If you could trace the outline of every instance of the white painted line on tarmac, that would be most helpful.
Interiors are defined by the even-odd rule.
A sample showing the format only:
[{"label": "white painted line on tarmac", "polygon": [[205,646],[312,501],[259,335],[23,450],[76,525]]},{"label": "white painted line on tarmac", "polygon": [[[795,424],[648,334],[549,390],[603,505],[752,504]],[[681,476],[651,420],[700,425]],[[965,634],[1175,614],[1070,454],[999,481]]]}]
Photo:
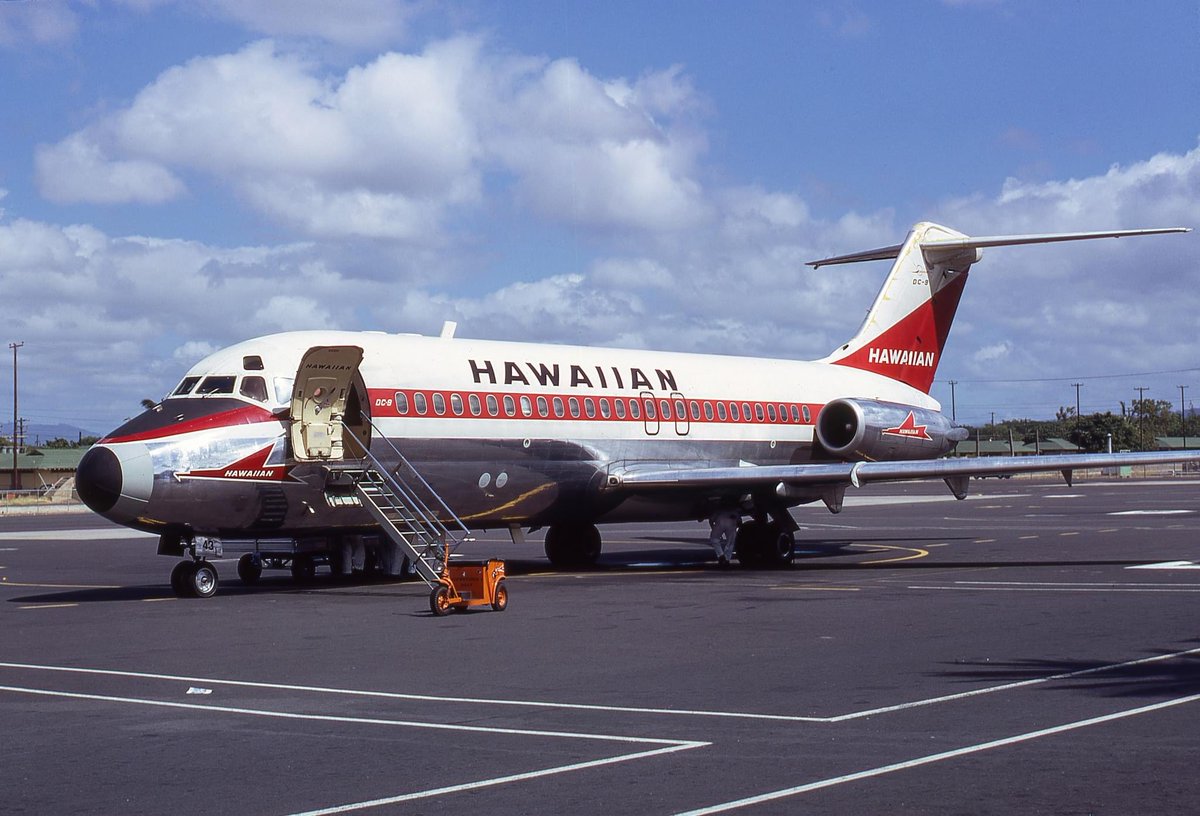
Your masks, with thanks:
[{"label": "white painted line on tarmac", "polygon": [[807,716],[704,710],[670,709],[487,698],[453,697],[269,683],[112,670],[4,662],[0,662],[0,668],[176,681],[196,685],[219,685],[377,698],[497,706],[510,706],[619,713],[705,717],[814,723],[835,723],[1006,691],[1179,658],[1200,653],[1198,648],[1136,659],[950,694],[832,716]]},{"label": "white painted line on tarmac", "polygon": [[90,528],[86,529],[23,531],[0,532],[0,541],[81,541],[118,540],[140,538],[157,538],[155,534],[142,532],[130,529],[118,528]]},{"label": "white painted line on tarmac", "polygon": [[774,801],[822,789],[906,770],[998,748],[1004,747],[1148,713],[1200,700],[1200,693],[1077,721],[938,753],[841,776],[826,779],[677,814],[677,816],[705,816]]},{"label": "white painted line on tarmac", "polygon": [[1137,510],[1117,511],[1106,513],[1110,516],[1145,516],[1174,515],[1191,514],[1197,511],[1187,509],[1164,509],[1160,510]]},{"label": "white painted line on tarmac", "polygon": [[1133,566],[1127,566],[1126,570],[1200,570],[1200,565],[1193,562],[1161,562],[1157,564],[1137,564]]},{"label": "white painted line on tarmac", "polygon": [[207,712],[257,716],[268,718],[401,727],[494,734],[509,736],[528,736],[624,743],[698,747],[711,744],[680,740],[591,733],[507,728],[458,724],[300,713],[274,710],[195,704],[145,698],[136,698],[0,685],[0,691],[38,696],[43,696],[203,711]]},{"label": "white painted line on tarmac", "polygon": [[667,754],[707,746],[712,743],[695,742],[623,755],[488,779],[400,795],[294,814],[291,816],[325,816],[438,796],[533,779]]}]

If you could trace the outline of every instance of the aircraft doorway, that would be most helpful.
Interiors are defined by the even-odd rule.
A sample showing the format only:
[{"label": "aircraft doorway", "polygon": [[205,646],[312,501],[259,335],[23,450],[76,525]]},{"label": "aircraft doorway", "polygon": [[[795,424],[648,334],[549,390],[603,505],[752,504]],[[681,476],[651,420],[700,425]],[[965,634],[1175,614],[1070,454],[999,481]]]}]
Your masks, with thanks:
[{"label": "aircraft doorway", "polygon": [[293,457],[298,461],[340,461],[348,455],[353,458],[361,457],[361,451],[369,447],[370,435],[365,387],[358,370],[364,351],[356,346],[312,347],[304,354],[296,374],[290,409],[291,428],[290,434]]}]

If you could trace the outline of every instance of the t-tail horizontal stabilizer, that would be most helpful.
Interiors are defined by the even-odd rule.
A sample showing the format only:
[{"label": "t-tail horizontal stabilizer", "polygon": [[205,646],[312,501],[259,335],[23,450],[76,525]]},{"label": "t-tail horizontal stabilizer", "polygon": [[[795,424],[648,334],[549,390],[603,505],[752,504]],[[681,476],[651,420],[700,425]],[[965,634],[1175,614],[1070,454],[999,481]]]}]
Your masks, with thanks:
[{"label": "t-tail horizontal stabilizer", "polygon": [[903,243],[809,262],[812,267],[867,261],[895,259],[891,270],[856,336],[822,361],[881,374],[928,394],[971,266],[982,258],[982,248],[1188,232],[1189,228],[1169,228],[972,237],[931,222],[916,223]]}]

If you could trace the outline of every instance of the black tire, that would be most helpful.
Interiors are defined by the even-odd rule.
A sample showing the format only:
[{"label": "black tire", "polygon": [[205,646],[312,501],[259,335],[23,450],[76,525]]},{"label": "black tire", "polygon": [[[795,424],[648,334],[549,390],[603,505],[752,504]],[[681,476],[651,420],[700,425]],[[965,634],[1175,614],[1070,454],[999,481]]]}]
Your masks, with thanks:
[{"label": "black tire", "polygon": [[563,569],[577,569],[590,567],[596,564],[602,549],[601,535],[595,525],[587,524],[563,524],[552,526],[548,529],[544,544],[545,553],[553,566]]},{"label": "black tire", "polygon": [[494,611],[502,612],[506,610],[508,605],[508,592],[503,578],[494,586],[493,598],[491,606]]},{"label": "black tire", "polygon": [[259,580],[262,574],[263,570],[261,559],[257,555],[250,553],[246,553],[241,556],[237,564],[237,574],[241,581],[246,585],[253,585]]},{"label": "black tire", "polygon": [[190,580],[190,572],[194,562],[187,560],[177,562],[170,575],[170,584],[175,595],[179,597],[192,597],[188,588],[188,583]]},{"label": "black tire", "polygon": [[315,576],[315,564],[311,556],[304,554],[297,554],[292,557],[291,572],[292,576],[295,581],[303,583],[310,582]]},{"label": "black tire", "polygon": [[792,564],[795,551],[795,543],[794,534],[790,531],[777,524],[770,524],[766,528],[761,552],[765,566],[777,568],[786,568]]},{"label": "black tire", "polygon": [[217,593],[219,582],[217,571],[213,565],[207,562],[196,562],[189,573],[188,588],[192,596],[198,598],[210,598]]},{"label": "black tire", "polygon": [[440,584],[431,591],[429,603],[431,612],[436,616],[446,616],[453,608],[450,603],[450,594],[449,589],[445,584]]},{"label": "black tire", "polygon": [[739,527],[735,543],[736,558],[743,567],[756,567],[762,564],[764,557],[766,534],[766,525],[761,522],[752,519],[744,523]]}]

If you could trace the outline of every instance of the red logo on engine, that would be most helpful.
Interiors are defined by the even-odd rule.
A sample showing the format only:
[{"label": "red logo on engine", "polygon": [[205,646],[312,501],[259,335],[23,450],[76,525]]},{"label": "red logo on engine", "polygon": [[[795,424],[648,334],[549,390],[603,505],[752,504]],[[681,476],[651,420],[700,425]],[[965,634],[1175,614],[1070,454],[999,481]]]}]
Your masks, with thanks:
[{"label": "red logo on engine", "polygon": [[917,439],[932,440],[927,431],[927,425],[916,425],[914,413],[911,410],[905,420],[896,427],[882,430],[883,434]]}]

